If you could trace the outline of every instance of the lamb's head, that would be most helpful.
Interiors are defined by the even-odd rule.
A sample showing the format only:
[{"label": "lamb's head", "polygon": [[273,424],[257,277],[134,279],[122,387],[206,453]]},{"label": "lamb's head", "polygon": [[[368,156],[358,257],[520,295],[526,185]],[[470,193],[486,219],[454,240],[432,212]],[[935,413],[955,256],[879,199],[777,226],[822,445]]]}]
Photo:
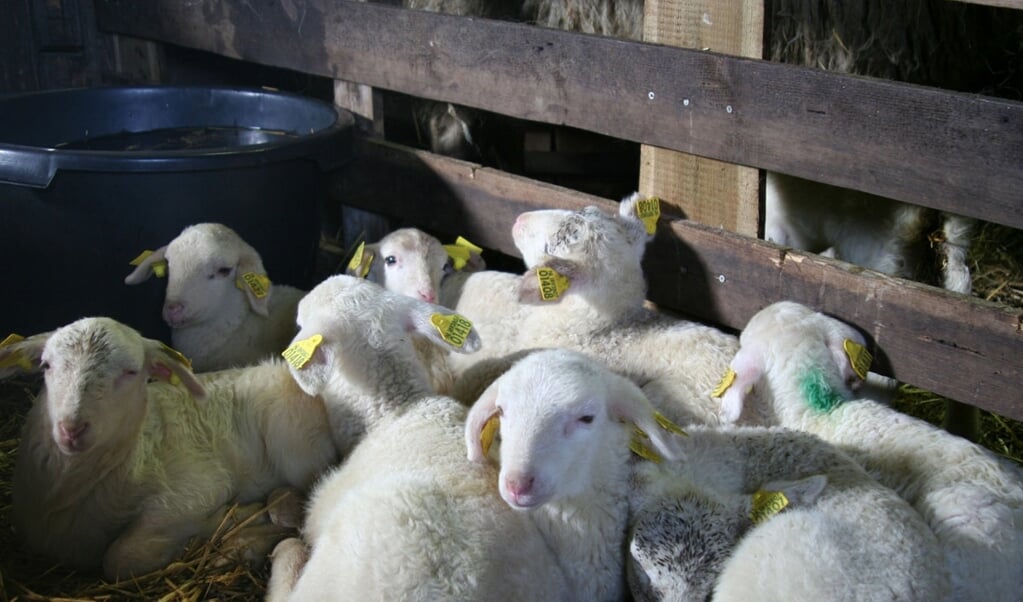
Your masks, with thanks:
[{"label": "lamb's head", "polygon": [[864,337],[852,326],[795,302],[783,301],[770,305],[753,316],[740,336],[740,347],[722,384],[721,418],[725,422],[737,422],[747,405],[758,404],[757,411],[765,415],[778,415],[785,412],[828,411],[845,400],[852,398],[865,379],[871,360]]},{"label": "lamb's head", "polygon": [[46,410],[51,427],[51,435],[59,450],[66,454],[82,453],[134,435],[146,410],[148,378],[153,378],[183,383],[195,397],[205,397],[205,390],[192,374],[184,357],[158,341],[144,338],[132,328],[109,318],[96,317],[81,319],[51,332],[37,335],[0,347],[0,377],[5,377],[17,370],[44,371]]},{"label": "lamb's head", "polygon": [[129,284],[136,284],[147,279],[161,261],[165,261],[168,278],[162,317],[171,328],[182,328],[212,320],[221,320],[228,316],[240,319],[248,309],[262,316],[268,316],[272,286],[258,252],[229,227],[214,223],[203,223],[187,227],[171,242],[144,259],[136,269],[124,281]]},{"label": "lamb's head", "polygon": [[440,241],[431,235],[414,228],[403,228],[389,233],[376,243],[364,245],[356,254],[346,271],[350,275],[363,277],[397,293],[432,303],[436,302],[442,278],[451,269],[451,260]]},{"label": "lamb's head", "polygon": [[[426,391],[430,389],[426,372],[419,362],[411,339],[413,335],[420,336],[443,348],[462,353],[472,353],[479,349],[481,342],[470,322],[449,309],[387,290],[372,282],[348,275],[336,275],[321,282],[300,301],[297,311],[298,334],[284,353],[295,379],[305,392],[311,395],[321,394],[325,389],[340,390],[358,383],[372,391],[391,385]],[[392,383],[395,370],[405,371],[403,382]]]},{"label": "lamb's head", "polygon": [[673,435],[658,425],[653,407],[634,383],[613,373],[583,354],[563,349],[537,351],[521,360],[487,388],[468,413],[465,434],[469,460],[484,462],[497,427],[500,437],[500,463],[499,490],[503,499],[514,509],[531,509],[554,500],[586,495],[594,486],[594,476],[607,469],[609,462],[626,463],[634,425],[648,434],[653,445],[662,457],[675,459],[681,454]]},{"label": "lamb's head", "polygon": [[[528,269],[522,280],[519,299],[524,302],[556,301],[561,297],[561,289],[584,295],[591,291],[597,296],[608,296],[608,291],[627,292],[641,302],[646,292],[641,263],[646,244],[654,236],[637,213],[637,207],[645,200],[636,193],[620,202],[617,216],[608,215],[596,207],[591,206],[577,211],[556,209],[525,212],[518,216],[512,230],[513,239]],[[552,296],[542,282],[544,273],[552,274],[554,280],[563,283]]]}]

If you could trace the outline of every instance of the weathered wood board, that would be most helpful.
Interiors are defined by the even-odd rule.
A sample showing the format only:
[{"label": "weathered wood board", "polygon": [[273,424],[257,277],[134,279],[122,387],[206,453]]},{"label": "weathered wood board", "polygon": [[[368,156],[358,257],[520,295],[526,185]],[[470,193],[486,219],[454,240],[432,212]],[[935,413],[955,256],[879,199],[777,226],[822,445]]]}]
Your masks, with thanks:
[{"label": "weathered wood board", "polygon": [[621,138],[734,163],[781,172],[1023,228],[1023,103],[837,74],[714,53],[576,34],[517,24],[444,15],[348,1],[325,4],[308,0],[255,4],[241,0],[209,0],[202,2],[105,0],[96,4],[99,26],[106,30],[210,51],[229,56],[484,109],[531,120],[568,125]]}]

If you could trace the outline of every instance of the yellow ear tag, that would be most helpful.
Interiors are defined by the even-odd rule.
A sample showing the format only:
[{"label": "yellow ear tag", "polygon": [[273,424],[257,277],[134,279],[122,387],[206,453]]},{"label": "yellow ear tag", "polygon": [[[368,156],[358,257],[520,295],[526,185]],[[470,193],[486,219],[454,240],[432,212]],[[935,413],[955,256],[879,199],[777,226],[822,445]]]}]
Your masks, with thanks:
[{"label": "yellow ear tag", "polygon": [[736,378],[736,374],[730,366],[717,386],[711,394],[711,397],[718,398],[722,397],[734,382]]},{"label": "yellow ear tag", "polygon": [[659,454],[648,446],[645,441],[649,438],[647,434],[637,426],[633,425],[633,432],[629,444],[629,448],[633,453],[642,458],[659,464],[662,460]]},{"label": "yellow ear tag", "polygon": [[458,271],[462,270],[464,268],[471,256],[471,251],[467,248],[456,245],[442,245],[448,255],[452,260],[454,269]]},{"label": "yellow ear tag", "polygon": [[24,340],[24,337],[15,333],[11,333],[0,342],[0,347],[8,346],[13,344]]},{"label": "yellow ear tag", "polygon": [[[166,277],[167,263],[166,259],[153,262],[150,266],[153,272],[158,278],[162,278]],[[154,253],[152,250],[145,250],[135,258],[129,262],[129,265],[138,266],[147,258]]]},{"label": "yellow ear tag", "polygon": [[499,416],[495,414],[486,421],[480,433],[480,441],[484,457],[487,456],[499,429],[500,423]]},{"label": "yellow ear tag", "polygon": [[301,369],[308,363],[316,349],[322,342],[323,338],[321,334],[316,334],[306,339],[296,341],[291,345],[281,354],[288,363],[293,367],[297,369]]},{"label": "yellow ear tag", "polygon": [[771,491],[759,490],[752,494],[752,505],[750,513],[750,518],[756,524],[760,524],[782,511],[790,503],[785,494],[779,491]]},{"label": "yellow ear tag", "polygon": [[241,290],[246,285],[255,297],[260,299],[264,298],[270,293],[271,281],[267,276],[253,272],[246,272],[237,278],[235,284]]},{"label": "yellow ear tag", "polygon": [[658,197],[651,197],[646,199],[640,200],[636,203],[636,214],[644,223],[648,234],[654,234],[656,231],[656,224],[660,215],[660,210],[659,206],[660,200]]},{"label": "yellow ear tag", "polygon": [[570,280],[553,269],[548,267],[545,267],[536,269],[536,274],[538,279],[540,292],[540,298],[544,301],[551,301],[556,300],[570,287]]},{"label": "yellow ear tag", "polygon": [[[0,361],[0,368],[5,368],[17,365],[27,372],[32,371],[34,367],[32,361],[27,358],[22,351],[15,351],[12,354]],[[24,340],[23,336],[13,333],[11,333],[0,342],[0,347],[9,346]]]},{"label": "yellow ear tag", "polygon": [[16,351],[0,361],[0,368],[8,368],[16,365],[26,372],[30,372],[33,370],[34,366],[31,360],[26,357],[22,351]]},{"label": "yellow ear tag", "polygon": [[453,314],[447,315],[439,313],[433,313],[430,319],[431,323],[437,330],[440,334],[443,340],[456,347],[462,347],[466,340],[472,329],[472,322],[457,314]]},{"label": "yellow ear tag", "polygon": [[677,435],[684,436],[688,436],[688,434],[679,426],[674,423],[660,412],[655,411],[654,418],[658,425],[664,430]]},{"label": "yellow ear tag", "polygon": [[872,356],[864,346],[850,339],[845,339],[843,343],[844,350],[856,374],[862,379],[866,379],[872,360]]},{"label": "yellow ear tag", "polygon": [[353,273],[360,278],[366,278],[369,272],[373,258],[373,253],[364,251],[365,243],[363,240],[356,249],[354,254],[348,265],[348,269]]},{"label": "yellow ear tag", "polygon": [[190,370],[192,369],[191,361],[187,357],[177,350],[163,343],[160,343],[162,349],[166,354],[170,356]]}]

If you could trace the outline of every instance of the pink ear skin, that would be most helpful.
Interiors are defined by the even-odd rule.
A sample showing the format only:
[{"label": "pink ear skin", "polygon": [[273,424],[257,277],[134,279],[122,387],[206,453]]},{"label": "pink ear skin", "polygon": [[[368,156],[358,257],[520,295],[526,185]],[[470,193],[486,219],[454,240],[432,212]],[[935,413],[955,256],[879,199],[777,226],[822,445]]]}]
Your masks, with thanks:
[{"label": "pink ear skin", "polygon": [[735,379],[722,397],[719,415],[722,423],[731,424],[736,422],[740,419],[748,397],[753,394],[753,388],[756,382],[760,380],[763,372],[763,362],[760,355],[747,347],[740,349],[731,362],[731,368],[736,374]]}]

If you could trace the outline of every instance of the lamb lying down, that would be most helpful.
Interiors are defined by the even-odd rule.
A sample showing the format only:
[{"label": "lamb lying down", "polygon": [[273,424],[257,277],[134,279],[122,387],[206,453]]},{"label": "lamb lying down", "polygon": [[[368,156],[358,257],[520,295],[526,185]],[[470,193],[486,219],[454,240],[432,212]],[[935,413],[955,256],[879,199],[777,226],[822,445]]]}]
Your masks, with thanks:
[{"label": "lamb lying down", "polygon": [[[14,473],[12,523],[28,549],[80,569],[100,569],[109,580],[143,574],[163,566],[181,553],[190,538],[211,536],[236,502],[243,506],[236,521],[252,515],[271,492],[280,487],[307,488],[336,458],[322,401],[302,393],[291,379],[283,362],[194,376],[181,354],[109,318],[84,318],[59,329],[0,346],[0,379],[20,370],[45,372],[44,385],[26,419]],[[276,542],[291,530],[258,520],[238,534],[243,558],[259,565]]]},{"label": "lamb lying down", "polygon": [[271,282],[258,252],[229,227],[215,223],[203,223],[187,227],[168,244],[141,258],[135,270],[125,278],[125,284],[139,284],[154,275],[168,277],[162,315],[171,330],[171,343],[192,360],[195,371],[201,372],[254,364],[283,350],[294,334],[295,307],[305,291]]},{"label": "lamb lying down", "polygon": [[741,348],[731,363],[731,385],[722,393],[722,415],[732,422],[748,411],[773,417],[777,424],[812,433],[846,451],[883,484],[897,491],[922,514],[942,545],[957,600],[1018,600],[1023,589],[1023,472],[1018,466],[973,443],[868,398],[858,398],[856,393],[870,362],[862,335],[849,325],[793,302],[776,302],[751,318],[740,338]]}]

